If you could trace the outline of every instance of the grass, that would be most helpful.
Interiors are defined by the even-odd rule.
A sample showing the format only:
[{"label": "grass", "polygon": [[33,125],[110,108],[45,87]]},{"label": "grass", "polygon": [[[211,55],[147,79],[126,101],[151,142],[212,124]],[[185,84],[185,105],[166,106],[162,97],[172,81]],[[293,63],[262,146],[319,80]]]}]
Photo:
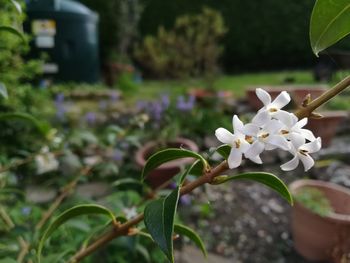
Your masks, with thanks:
[{"label": "grass", "polygon": [[[263,85],[280,85],[285,84],[287,80],[292,80],[294,84],[315,84],[311,71],[282,71],[280,72],[272,72],[254,73],[231,75],[224,75],[217,77],[213,85],[215,90],[228,90],[232,91],[235,97],[240,97],[244,96],[246,88],[250,86]],[[184,80],[146,80],[141,85],[137,97],[148,98],[153,98],[160,93],[167,93],[174,96],[185,93],[192,88],[204,88],[208,87],[204,79],[188,79]]]}]

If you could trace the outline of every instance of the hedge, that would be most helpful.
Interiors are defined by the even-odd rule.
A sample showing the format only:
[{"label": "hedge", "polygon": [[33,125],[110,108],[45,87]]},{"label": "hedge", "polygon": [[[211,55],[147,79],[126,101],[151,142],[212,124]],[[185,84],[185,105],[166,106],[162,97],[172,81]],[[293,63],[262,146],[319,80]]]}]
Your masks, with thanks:
[{"label": "hedge", "polygon": [[291,1],[283,0],[184,0],[174,0],[170,1],[162,0],[143,0],[144,5],[144,9],[139,26],[142,37],[143,36],[156,33],[159,26],[162,25],[166,28],[172,27],[177,16],[184,14],[200,12],[202,6],[209,6],[223,13],[226,25],[230,29],[224,40],[225,51],[222,60],[227,70],[272,69],[277,69],[295,67],[304,67],[313,65],[316,59],[313,55],[310,47],[308,33],[309,18],[315,0],[295,0]]}]

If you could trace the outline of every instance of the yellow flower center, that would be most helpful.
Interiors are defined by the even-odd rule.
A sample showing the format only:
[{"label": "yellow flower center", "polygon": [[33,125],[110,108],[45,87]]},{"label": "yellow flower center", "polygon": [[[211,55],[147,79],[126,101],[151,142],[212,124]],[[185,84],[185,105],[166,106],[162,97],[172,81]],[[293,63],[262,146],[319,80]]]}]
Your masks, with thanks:
[{"label": "yellow flower center", "polygon": [[254,143],[253,142],[253,137],[251,136],[246,135],[245,138],[246,141],[250,144]]},{"label": "yellow flower center", "polygon": [[274,113],[272,112],[277,112],[279,110],[276,108],[271,108],[270,107],[269,112]]},{"label": "yellow flower center", "polygon": [[307,156],[308,151],[306,150],[301,149],[300,148],[299,153],[305,156]]},{"label": "yellow flower center", "polygon": [[285,130],[281,130],[281,134],[284,135],[289,134],[289,131]]},{"label": "yellow flower center", "polygon": [[235,144],[235,146],[237,149],[240,148],[241,142],[239,139],[234,142]]}]

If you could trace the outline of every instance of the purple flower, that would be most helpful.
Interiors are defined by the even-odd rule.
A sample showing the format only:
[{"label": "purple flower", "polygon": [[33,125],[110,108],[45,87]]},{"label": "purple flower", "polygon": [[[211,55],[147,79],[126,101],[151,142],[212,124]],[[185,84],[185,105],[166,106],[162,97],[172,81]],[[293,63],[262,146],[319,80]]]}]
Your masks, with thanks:
[{"label": "purple flower", "polygon": [[112,103],[114,103],[118,101],[120,96],[119,93],[115,92],[112,92],[110,95],[111,104]]},{"label": "purple flower", "polygon": [[116,149],[113,151],[112,158],[113,160],[119,162],[117,161],[121,161],[123,159],[123,155],[122,151],[118,150],[120,149]]},{"label": "purple flower", "polygon": [[190,205],[192,201],[192,200],[191,196],[187,194],[188,195],[184,195],[180,197],[180,203],[186,206]]},{"label": "purple flower", "polygon": [[167,94],[163,94],[161,97],[161,103],[162,105],[165,109],[169,107],[170,106],[170,102],[169,95]]},{"label": "purple flower", "polygon": [[128,142],[124,141],[120,143],[120,147],[123,149],[127,149],[131,146],[130,145]]},{"label": "purple flower", "polygon": [[62,93],[58,93],[57,95],[56,93],[55,100],[56,105],[58,104],[62,104],[64,102],[65,98],[64,94]]},{"label": "purple flower", "polygon": [[31,213],[32,209],[31,207],[23,207],[21,210],[22,215],[27,216]]},{"label": "purple flower", "polygon": [[162,115],[164,110],[162,104],[156,101],[152,103],[150,109],[150,113],[153,119],[157,121],[160,121],[162,119]]},{"label": "purple flower", "polygon": [[148,106],[148,103],[146,101],[142,100],[138,100],[136,103],[136,107],[137,111],[141,111],[145,110]]},{"label": "purple flower", "polygon": [[87,114],[86,112],[85,118],[84,116],[86,122],[87,122],[88,125],[94,125],[96,122],[97,117],[95,112],[88,112]]},{"label": "purple flower", "polygon": [[195,97],[191,95],[186,102],[184,96],[179,96],[177,99],[177,103],[176,108],[181,111],[191,111],[193,109],[195,102]]}]

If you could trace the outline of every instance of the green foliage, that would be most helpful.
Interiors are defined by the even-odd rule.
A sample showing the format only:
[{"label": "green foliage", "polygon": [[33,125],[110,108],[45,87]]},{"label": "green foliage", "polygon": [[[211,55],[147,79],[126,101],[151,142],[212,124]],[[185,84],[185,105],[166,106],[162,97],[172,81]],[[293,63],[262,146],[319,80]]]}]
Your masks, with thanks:
[{"label": "green foliage", "polygon": [[250,180],[258,182],[267,186],[274,190],[278,193],[287,201],[291,204],[293,204],[293,199],[289,191],[287,186],[283,183],[283,181],[276,176],[270,173],[260,172],[247,172],[249,173],[244,173],[236,175],[230,176],[224,176],[226,175],[216,177],[214,180],[213,184],[215,185],[224,183],[228,181],[237,180]]},{"label": "green foliage", "polygon": [[154,154],[148,159],[142,172],[142,180],[144,180],[151,171],[163,164],[170,161],[183,158],[194,158],[200,160],[205,168],[209,167],[207,162],[202,156],[195,152],[183,149],[173,148],[169,148],[158,152]]},{"label": "green foliage", "polygon": [[143,41],[142,45],[136,48],[135,53],[135,57],[140,64],[145,68],[146,72],[154,76],[163,78],[168,77],[178,78],[180,77],[214,74],[217,68],[217,62],[222,50],[218,42],[226,32],[222,16],[218,12],[208,8],[203,8],[202,13],[195,15],[186,15],[177,18],[174,27],[168,31],[163,27],[159,27],[157,36],[146,36]]},{"label": "green foliage", "polygon": [[325,49],[334,44],[344,37],[350,33],[350,4],[348,0],[339,0],[335,1],[329,0],[316,0],[316,2],[312,14],[310,24],[310,39],[312,48],[317,57],[320,52]]},{"label": "green foliage", "polygon": [[78,205],[64,212],[55,219],[49,226],[46,230],[41,239],[38,246],[38,262],[40,263],[41,259],[41,253],[46,240],[51,236],[54,231],[67,221],[78,216],[90,214],[101,214],[109,216],[114,222],[115,220],[113,213],[108,209],[102,206],[96,205]]},{"label": "green foliage", "polygon": [[151,235],[154,240],[159,246],[165,254],[169,260],[169,261],[174,262],[173,249],[173,241],[174,221],[179,198],[179,186],[174,191],[170,193],[167,197],[150,202],[146,207],[144,213],[145,218],[144,219],[145,225],[148,231]]},{"label": "green foliage", "polygon": [[304,187],[299,190],[295,195],[294,193],[294,198],[296,201],[312,211],[313,212],[321,216],[326,216],[333,212],[333,209],[328,199],[322,191],[316,188],[312,187]]},{"label": "green foliage", "polygon": [[178,234],[183,235],[187,237],[195,243],[201,250],[204,256],[207,257],[207,252],[202,240],[201,239],[195,231],[188,227],[180,224],[175,224],[174,227],[174,232]]}]

